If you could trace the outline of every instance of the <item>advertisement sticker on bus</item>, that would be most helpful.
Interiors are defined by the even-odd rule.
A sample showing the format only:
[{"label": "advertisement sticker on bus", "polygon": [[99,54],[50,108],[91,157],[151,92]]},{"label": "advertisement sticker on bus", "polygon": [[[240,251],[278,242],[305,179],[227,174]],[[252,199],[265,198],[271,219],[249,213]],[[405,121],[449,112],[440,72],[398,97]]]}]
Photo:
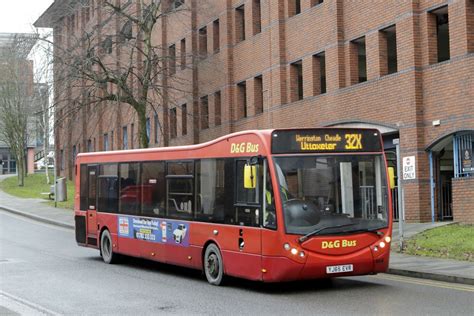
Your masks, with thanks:
[{"label": "advertisement sticker on bus", "polygon": [[157,219],[142,218],[127,216],[119,216],[118,221],[119,228],[118,226],[119,237],[122,237],[147,241],[151,242],[171,244],[186,246],[189,246],[189,224],[177,221],[161,221]]}]

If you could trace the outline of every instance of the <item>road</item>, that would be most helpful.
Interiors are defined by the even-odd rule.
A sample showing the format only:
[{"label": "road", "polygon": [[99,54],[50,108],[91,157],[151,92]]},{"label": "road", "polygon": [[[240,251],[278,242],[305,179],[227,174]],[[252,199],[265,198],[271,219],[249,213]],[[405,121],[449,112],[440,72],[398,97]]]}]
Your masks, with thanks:
[{"label": "road", "polygon": [[287,314],[312,315],[320,314],[331,315],[351,314],[360,315],[373,314],[424,315],[443,314],[474,315],[474,287],[383,274],[375,276],[340,278],[327,282],[310,281],[285,284],[265,284],[230,278],[222,288],[208,285],[200,272],[137,259],[127,259],[123,264],[107,265],[102,262],[98,251],[76,246],[73,231],[37,222],[0,211],[0,315],[94,315],[140,315],[163,314],[212,315],[233,314],[246,315],[250,314],[273,315]]}]

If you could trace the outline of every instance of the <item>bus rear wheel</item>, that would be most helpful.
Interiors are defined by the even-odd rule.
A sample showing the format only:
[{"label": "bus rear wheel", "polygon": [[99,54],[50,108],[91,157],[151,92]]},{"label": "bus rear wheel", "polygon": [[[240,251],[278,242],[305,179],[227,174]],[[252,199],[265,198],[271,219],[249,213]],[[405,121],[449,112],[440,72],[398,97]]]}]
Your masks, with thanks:
[{"label": "bus rear wheel", "polygon": [[104,262],[110,264],[117,262],[118,258],[118,254],[117,254],[113,252],[113,248],[112,239],[109,231],[108,230],[104,230],[101,235],[100,242],[100,252]]},{"label": "bus rear wheel", "polygon": [[209,244],[205,251],[204,258],[204,271],[208,282],[213,285],[221,285],[223,279],[224,273],[223,263],[221,254],[219,248],[214,244]]}]

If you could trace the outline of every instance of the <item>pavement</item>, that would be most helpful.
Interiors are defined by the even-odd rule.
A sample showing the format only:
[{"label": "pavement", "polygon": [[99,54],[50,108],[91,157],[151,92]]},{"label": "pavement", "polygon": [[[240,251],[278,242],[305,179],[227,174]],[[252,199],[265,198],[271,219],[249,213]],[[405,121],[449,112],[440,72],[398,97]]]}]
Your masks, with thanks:
[{"label": "pavement", "polygon": [[[393,226],[393,234],[392,249],[388,273],[412,277],[428,279],[446,282],[474,285],[474,262],[451,260],[408,255],[402,254],[396,251],[399,247],[398,223],[396,221]],[[40,199],[32,199],[18,198],[10,195],[0,190],[0,209],[12,213],[42,222],[67,228],[74,229],[74,212],[71,210],[53,207],[46,204],[44,200]],[[451,224],[453,222],[437,222],[433,223],[404,223],[404,240],[420,232],[440,226]],[[8,176],[0,175],[0,182]]]}]

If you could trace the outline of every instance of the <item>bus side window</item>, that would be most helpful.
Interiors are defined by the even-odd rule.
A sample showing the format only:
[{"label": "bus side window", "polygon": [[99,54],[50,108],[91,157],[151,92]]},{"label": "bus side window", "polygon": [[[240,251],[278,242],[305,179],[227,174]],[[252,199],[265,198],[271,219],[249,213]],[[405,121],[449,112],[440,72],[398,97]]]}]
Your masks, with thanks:
[{"label": "bus side window", "polygon": [[87,165],[81,163],[80,168],[80,210],[84,211],[88,209],[88,189],[87,185],[88,183],[88,178]]},{"label": "bus side window", "polygon": [[96,198],[97,198],[96,194],[96,190],[97,182],[96,184],[97,176],[97,170],[98,166],[96,165],[89,165],[88,168],[88,203],[87,208],[91,210],[96,210]]},{"label": "bus side window", "polygon": [[118,211],[118,169],[117,164],[103,164],[99,166],[98,187],[98,211],[105,212],[109,212],[114,213]]},{"label": "bus side window", "polygon": [[165,178],[165,164],[162,160],[161,162],[144,162],[142,165],[142,173],[141,177],[142,183],[142,214],[146,216],[165,216],[166,183]]},{"label": "bus side window", "polygon": [[225,216],[225,193],[224,182],[225,176],[224,159],[203,159],[196,162],[196,209],[195,218],[199,220],[212,222],[223,223]]},{"label": "bus side window", "polygon": [[277,229],[276,212],[274,197],[274,193],[271,181],[268,165],[266,167],[265,180],[264,197],[265,201],[265,205],[263,219],[263,226],[267,228],[273,229]]},{"label": "bus side window", "polygon": [[166,185],[167,199],[166,213],[170,218],[189,219],[193,218],[194,210],[194,161],[174,161],[167,163]]},{"label": "bus side window", "polygon": [[260,207],[259,194],[261,185],[262,173],[263,168],[259,165],[256,165],[254,170],[256,178],[255,188],[245,188],[244,170],[248,160],[237,160],[236,167],[236,189],[235,187],[236,195],[235,205],[236,215],[236,220],[239,225],[248,226],[258,226],[259,224]]},{"label": "bus side window", "polygon": [[139,169],[140,163],[121,163],[119,168],[120,174],[120,190],[119,199],[120,197],[119,206],[119,213],[124,214],[134,215],[138,215],[140,211],[141,195],[141,188],[139,176]]},{"label": "bus side window", "polygon": [[247,189],[245,187],[244,170],[247,163],[246,160],[238,160],[237,163],[237,176],[236,174],[237,182],[237,189],[236,187],[237,198],[236,202],[238,203],[249,204],[258,203],[258,192],[259,180],[260,166],[255,166],[256,175],[257,179],[255,188],[251,188]]}]

